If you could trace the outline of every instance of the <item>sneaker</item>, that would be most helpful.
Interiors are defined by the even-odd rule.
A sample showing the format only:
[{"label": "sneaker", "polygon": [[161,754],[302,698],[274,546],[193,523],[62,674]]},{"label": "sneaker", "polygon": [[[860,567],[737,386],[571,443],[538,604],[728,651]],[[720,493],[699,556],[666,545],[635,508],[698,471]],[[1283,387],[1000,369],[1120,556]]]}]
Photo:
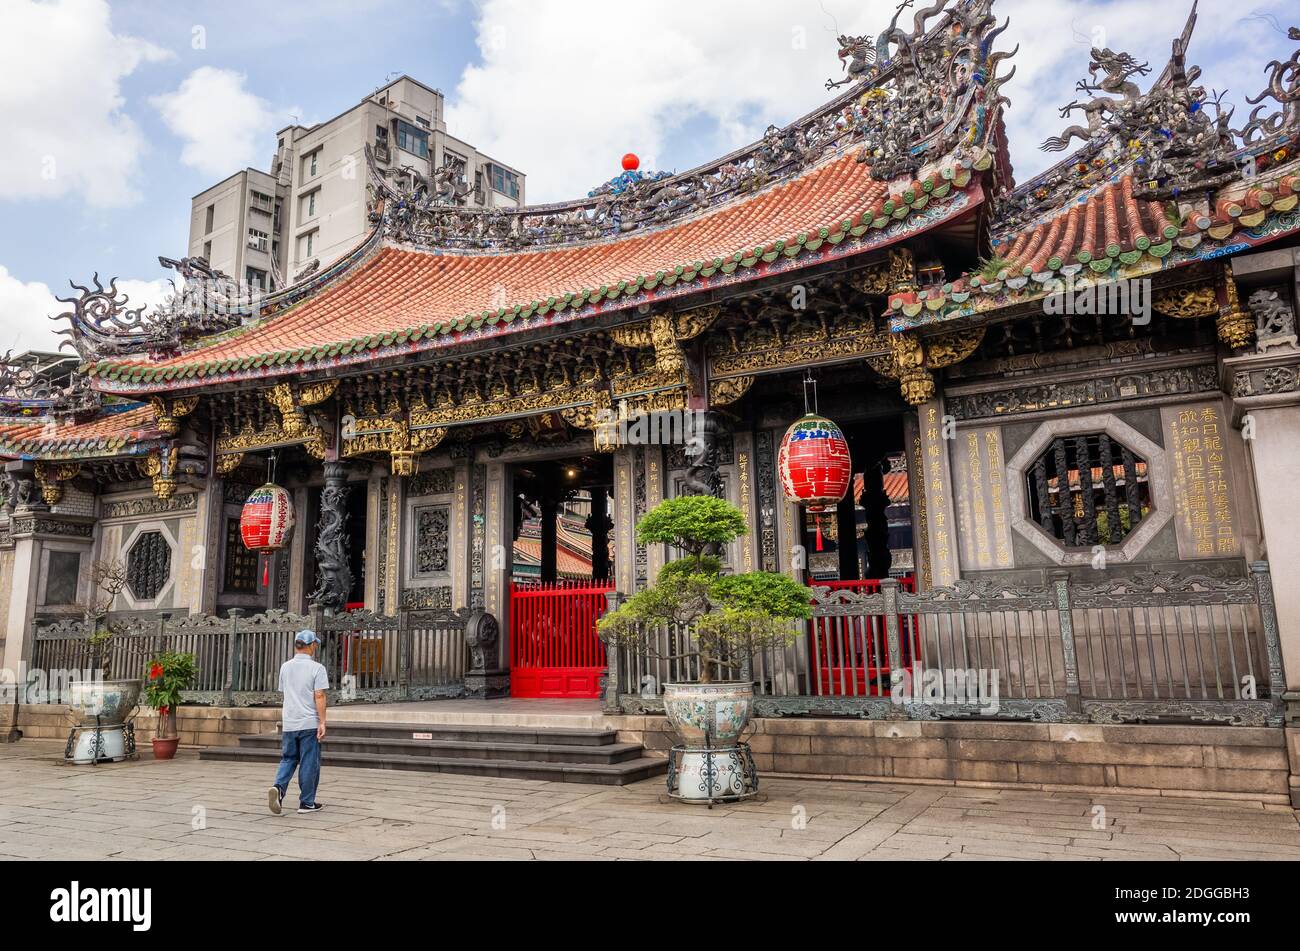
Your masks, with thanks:
[{"label": "sneaker", "polygon": [[309,805],[300,805],[297,811],[301,814],[318,812],[324,808],[322,804],[318,803],[314,803]]},{"label": "sneaker", "polygon": [[268,805],[272,814],[279,815],[282,813],[282,805],[285,793],[276,785],[272,785],[268,790]]}]

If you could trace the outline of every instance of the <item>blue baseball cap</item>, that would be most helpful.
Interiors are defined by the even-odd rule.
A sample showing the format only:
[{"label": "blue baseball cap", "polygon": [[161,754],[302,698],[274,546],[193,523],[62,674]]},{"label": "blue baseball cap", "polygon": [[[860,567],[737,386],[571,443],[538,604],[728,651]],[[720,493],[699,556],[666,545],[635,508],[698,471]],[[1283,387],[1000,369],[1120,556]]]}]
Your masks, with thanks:
[{"label": "blue baseball cap", "polygon": [[295,645],[307,646],[318,642],[317,634],[314,631],[307,629],[298,632],[295,636]]}]

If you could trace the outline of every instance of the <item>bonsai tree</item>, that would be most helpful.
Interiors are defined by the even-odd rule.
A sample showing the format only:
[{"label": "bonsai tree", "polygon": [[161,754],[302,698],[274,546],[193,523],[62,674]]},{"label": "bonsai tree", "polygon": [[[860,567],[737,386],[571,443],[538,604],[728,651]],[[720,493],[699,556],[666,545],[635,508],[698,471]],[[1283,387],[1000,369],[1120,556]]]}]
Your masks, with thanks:
[{"label": "bonsai tree", "polygon": [[197,675],[196,657],[191,653],[164,651],[153,657],[148,670],[145,687],[146,702],[158,710],[160,720],[158,738],[173,738],[178,736],[176,709],[181,701],[181,693],[191,687]]},{"label": "bonsai tree", "polygon": [[127,570],[123,561],[95,561],[91,568],[92,593],[83,613],[92,666],[107,674],[109,655],[114,633],[106,618],[117,597],[127,584]]},{"label": "bonsai tree", "polygon": [[[710,496],[684,496],[662,502],[642,518],[637,526],[637,540],[644,544],[667,544],[683,553],[681,558],[664,566],[653,586],[636,594],[600,620],[597,628],[602,639],[612,646],[629,646],[651,655],[669,659],[698,657],[700,683],[711,683],[716,669],[739,671],[743,659],[769,646],[790,644],[802,634],[793,622],[811,617],[811,591],[786,575],[764,572],[724,575],[718,549],[748,531],[743,513],[729,502]],[[696,649],[683,654],[665,655],[658,650],[657,631],[664,625],[681,625],[693,632]]]}]

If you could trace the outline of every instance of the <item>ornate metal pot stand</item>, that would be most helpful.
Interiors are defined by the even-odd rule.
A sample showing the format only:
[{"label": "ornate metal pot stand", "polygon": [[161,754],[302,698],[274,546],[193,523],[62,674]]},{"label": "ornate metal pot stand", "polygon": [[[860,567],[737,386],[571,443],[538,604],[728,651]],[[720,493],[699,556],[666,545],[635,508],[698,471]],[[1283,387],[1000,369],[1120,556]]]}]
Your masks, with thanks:
[{"label": "ornate metal pot stand", "polygon": [[670,750],[667,778],[667,793],[670,798],[693,804],[705,804],[711,808],[713,804],[737,802],[753,798],[759,795],[758,775],[748,743],[740,742],[733,746],[714,748],[696,749],[676,745]]},{"label": "ornate metal pot stand", "polygon": [[65,762],[72,765],[98,765],[102,763],[113,763],[138,759],[133,722],[122,724],[97,724],[90,726],[81,724],[72,728],[65,747],[64,758]]}]

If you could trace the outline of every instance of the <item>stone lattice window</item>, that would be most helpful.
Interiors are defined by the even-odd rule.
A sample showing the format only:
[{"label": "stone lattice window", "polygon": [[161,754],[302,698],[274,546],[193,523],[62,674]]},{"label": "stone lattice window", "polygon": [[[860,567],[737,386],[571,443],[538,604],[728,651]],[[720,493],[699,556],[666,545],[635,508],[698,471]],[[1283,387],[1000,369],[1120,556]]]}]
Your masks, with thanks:
[{"label": "stone lattice window", "polygon": [[445,506],[436,506],[418,509],[416,519],[415,550],[415,572],[419,575],[429,575],[447,572],[449,568],[449,508]]},{"label": "stone lattice window", "polygon": [[171,548],[161,532],[153,531],[139,535],[129,550],[127,557],[127,585],[133,597],[138,601],[148,601],[157,598],[171,576]]},{"label": "stone lattice window", "polygon": [[1134,531],[1152,509],[1146,462],[1127,447],[1105,433],[1057,437],[1027,470],[1027,491],[1031,518],[1049,534],[1068,547],[1090,547],[1097,544],[1117,545]]}]

